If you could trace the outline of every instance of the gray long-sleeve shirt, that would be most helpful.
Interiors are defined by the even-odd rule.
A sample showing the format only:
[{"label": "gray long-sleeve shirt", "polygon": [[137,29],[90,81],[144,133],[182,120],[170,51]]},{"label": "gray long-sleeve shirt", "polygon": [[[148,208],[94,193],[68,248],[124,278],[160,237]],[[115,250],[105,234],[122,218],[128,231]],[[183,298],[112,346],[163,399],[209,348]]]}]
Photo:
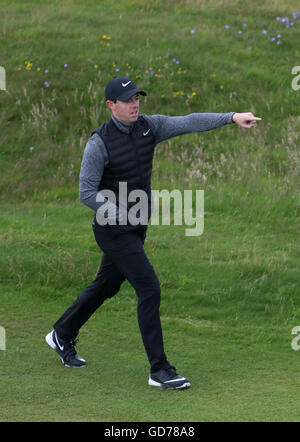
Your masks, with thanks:
[{"label": "gray long-sleeve shirt", "polygon": [[[184,116],[179,116],[151,115],[141,114],[147,121],[154,135],[156,144],[173,137],[188,133],[199,132],[211,130],[232,123],[232,117],[234,112],[228,113],[194,113]],[[88,141],[85,148],[81,165],[79,183],[79,197],[80,201],[95,211],[104,203],[97,200],[98,188],[101,181],[104,169],[108,164],[108,154],[104,143],[98,134],[94,134]],[[129,133],[129,126],[125,126],[112,116],[113,121],[122,132]]]}]

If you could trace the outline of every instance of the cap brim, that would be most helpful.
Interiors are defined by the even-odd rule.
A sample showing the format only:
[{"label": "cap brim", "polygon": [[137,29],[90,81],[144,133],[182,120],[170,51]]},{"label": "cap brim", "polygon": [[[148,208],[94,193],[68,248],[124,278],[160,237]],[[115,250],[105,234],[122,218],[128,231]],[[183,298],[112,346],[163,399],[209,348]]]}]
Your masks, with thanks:
[{"label": "cap brim", "polygon": [[144,96],[148,95],[147,94],[145,91],[138,89],[132,89],[125,92],[117,98],[117,100],[122,101],[128,101],[132,96],[136,94],[140,94]]}]

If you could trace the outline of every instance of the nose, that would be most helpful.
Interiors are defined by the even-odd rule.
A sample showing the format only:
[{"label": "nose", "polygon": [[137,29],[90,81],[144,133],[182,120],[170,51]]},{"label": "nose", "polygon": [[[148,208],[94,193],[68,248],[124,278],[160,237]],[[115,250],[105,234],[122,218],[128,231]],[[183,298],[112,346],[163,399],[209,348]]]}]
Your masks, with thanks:
[{"label": "nose", "polygon": [[135,102],[131,104],[131,108],[133,111],[137,111],[139,107],[138,103]]}]

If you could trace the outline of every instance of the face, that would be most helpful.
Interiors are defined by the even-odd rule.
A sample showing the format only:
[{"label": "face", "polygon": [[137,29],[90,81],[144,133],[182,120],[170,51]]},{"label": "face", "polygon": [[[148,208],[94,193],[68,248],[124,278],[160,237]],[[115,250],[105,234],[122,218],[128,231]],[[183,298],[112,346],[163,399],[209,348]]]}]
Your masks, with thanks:
[{"label": "face", "polygon": [[115,103],[113,101],[109,100],[106,101],[107,106],[111,109],[112,113],[117,120],[126,125],[130,125],[134,123],[138,119],[139,111],[139,95],[135,93],[129,100],[125,102],[117,100]]}]

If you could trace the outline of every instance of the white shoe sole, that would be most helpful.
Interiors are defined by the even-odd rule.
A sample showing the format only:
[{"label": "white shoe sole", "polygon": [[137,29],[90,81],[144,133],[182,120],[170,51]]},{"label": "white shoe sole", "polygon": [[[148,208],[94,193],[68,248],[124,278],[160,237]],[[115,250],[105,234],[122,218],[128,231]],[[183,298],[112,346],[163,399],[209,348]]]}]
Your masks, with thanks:
[{"label": "white shoe sole", "polygon": [[47,343],[50,347],[56,351],[57,347],[54,342],[52,338],[52,333],[53,333],[52,331],[46,335],[45,339]]},{"label": "white shoe sole", "polygon": [[179,386],[175,387],[169,387],[163,384],[153,380],[150,376],[148,380],[148,385],[162,388],[167,389],[185,389],[190,387],[192,385],[188,381]]}]

